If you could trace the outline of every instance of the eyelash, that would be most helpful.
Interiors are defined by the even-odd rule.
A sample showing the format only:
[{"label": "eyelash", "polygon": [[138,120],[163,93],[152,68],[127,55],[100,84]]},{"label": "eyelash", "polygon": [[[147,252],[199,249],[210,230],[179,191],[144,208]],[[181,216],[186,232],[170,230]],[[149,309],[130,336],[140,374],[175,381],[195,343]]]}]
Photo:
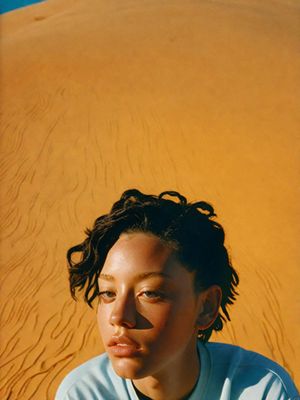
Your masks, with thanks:
[{"label": "eyelash", "polygon": [[[105,298],[104,297],[111,299],[112,299],[114,295],[114,292],[106,290],[104,291],[100,291],[99,293],[99,297]],[[108,296],[108,294],[112,294],[113,296]]]},{"label": "eyelash", "polygon": [[[162,292],[156,291],[146,290],[140,293],[140,295],[141,295],[147,299],[152,300],[160,300],[164,299],[164,296]],[[113,301],[115,296],[115,293],[111,291],[107,290],[103,291],[100,291],[99,294],[99,298],[101,298],[104,300],[109,301]]]},{"label": "eyelash", "polygon": [[163,298],[163,294],[161,292],[157,291],[145,290],[147,291],[142,292],[143,295],[148,294],[150,294],[150,296],[146,296],[146,298],[153,299],[161,299]]}]

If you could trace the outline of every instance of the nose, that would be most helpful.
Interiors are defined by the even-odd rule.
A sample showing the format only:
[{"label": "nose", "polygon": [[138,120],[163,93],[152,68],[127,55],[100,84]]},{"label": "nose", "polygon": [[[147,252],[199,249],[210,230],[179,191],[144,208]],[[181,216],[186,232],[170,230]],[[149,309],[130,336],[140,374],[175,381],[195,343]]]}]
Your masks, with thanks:
[{"label": "nose", "polygon": [[114,326],[119,326],[129,328],[134,328],[136,325],[136,306],[134,296],[125,296],[116,299],[110,317],[110,324]]}]

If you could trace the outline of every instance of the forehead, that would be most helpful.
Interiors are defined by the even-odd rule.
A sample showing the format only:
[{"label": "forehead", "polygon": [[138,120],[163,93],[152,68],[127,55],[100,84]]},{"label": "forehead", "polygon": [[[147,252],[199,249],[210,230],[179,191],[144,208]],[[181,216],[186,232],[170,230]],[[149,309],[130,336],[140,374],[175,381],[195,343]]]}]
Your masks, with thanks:
[{"label": "forehead", "polygon": [[138,232],[122,234],[116,243],[112,247],[108,253],[107,257],[101,272],[104,274],[118,275],[124,273],[134,275],[150,272],[161,272],[172,275],[176,274],[178,268],[183,268],[176,256],[176,252],[173,247],[152,234]]}]

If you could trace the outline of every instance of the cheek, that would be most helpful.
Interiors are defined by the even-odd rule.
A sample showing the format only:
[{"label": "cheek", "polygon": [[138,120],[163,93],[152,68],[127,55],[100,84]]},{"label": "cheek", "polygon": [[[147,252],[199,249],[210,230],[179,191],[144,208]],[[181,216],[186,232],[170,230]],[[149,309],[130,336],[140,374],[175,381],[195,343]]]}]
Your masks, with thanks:
[{"label": "cheek", "polygon": [[153,306],[147,310],[142,310],[140,314],[146,317],[153,327],[154,330],[161,331],[167,327],[170,321],[170,318],[172,314],[172,308],[167,304],[161,306],[153,307]]},{"label": "cheek", "polygon": [[162,309],[158,310],[152,314],[150,319],[152,323],[155,336],[165,337],[164,336],[171,338],[176,337],[179,342],[183,340],[193,334],[197,330],[196,317],[190,305],[185,306],[172,304],[174,305],[167,307],[163,307]]},{"label": "cheek", "polygon": [[157,337],[161,338],[165,336],[169,336],[175,330],[180,329],[181,322],[177,314],[177,307],[173,304],[169,304],[165,304],[148,307],[140,311],[141,315],[148,320],[152,327],[149,331],[144,331],[146,336],[150,339],[153,339]]},{"label": "cheek", "polygon": [[98,328],[102,337],[105,337],[106,333],[110,330],[111,326],[109,322],[110,320],[110,308],[106,306],[107,307],[100,306],[99,304],[97,311],[97,320]]}]

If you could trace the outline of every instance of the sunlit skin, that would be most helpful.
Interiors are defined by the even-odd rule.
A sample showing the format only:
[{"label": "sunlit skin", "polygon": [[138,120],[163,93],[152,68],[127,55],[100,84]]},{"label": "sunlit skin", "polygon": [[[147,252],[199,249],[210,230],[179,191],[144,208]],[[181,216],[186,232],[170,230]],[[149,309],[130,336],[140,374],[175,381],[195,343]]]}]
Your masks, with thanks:
[{"label": "sunlit skin", "polygon": [[163,242],[153,234],[139,233],[124,233],[110,250],[107,257],[99,278],[99,302],[97,314],[100,333],[106,350],[116,373],[121,377],[131,379],[138,390],[153,400],[174,400],[182,399],[191,392],[196,383],[200,369],[200,363],[197,352],[197,333],[199,328],[208,328],[216,318],[221,298],[221,290],[217,285],[197,294],[194,288],[194,273],[188,271],[177,259],[175,247]]}]

